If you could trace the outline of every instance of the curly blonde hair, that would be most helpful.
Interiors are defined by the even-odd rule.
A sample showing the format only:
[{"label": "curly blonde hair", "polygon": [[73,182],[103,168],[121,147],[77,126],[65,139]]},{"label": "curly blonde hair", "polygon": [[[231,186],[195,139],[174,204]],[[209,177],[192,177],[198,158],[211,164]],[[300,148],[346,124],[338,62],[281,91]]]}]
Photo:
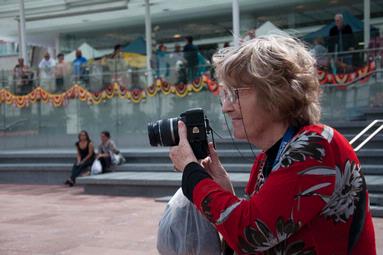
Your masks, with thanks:
[{"label": "curly blonde hair", "polygon": [[257,93],[257,99],[261,106],[279,121],[287,121],[290,125],[299,126],[318,123],[320,118],[320,111],[319,98],[320,92],[319,83],[315,66],[315,60],[310,54],[304,44],[296,39],[286,35],[266,35],[245,42],[238,48],[225,48],[217,52],[213,57],[216,73],[219,80],[224,86],[235,87],[255,86]]}]

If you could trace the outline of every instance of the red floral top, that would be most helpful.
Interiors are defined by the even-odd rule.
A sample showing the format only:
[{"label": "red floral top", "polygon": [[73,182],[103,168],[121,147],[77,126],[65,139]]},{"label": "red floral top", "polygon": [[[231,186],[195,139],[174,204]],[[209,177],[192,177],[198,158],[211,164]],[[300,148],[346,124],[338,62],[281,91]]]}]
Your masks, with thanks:
[{"label": "red floral top", "polygon": [[267,155],[263,152],[258,155],[253,165],[249,181],[246,188],[247,199],[241,199],[224,190],[210,178],[203,179],[197,183],[192,191],[192,199],[197,208],[212,222],[229,245],[235,250],[236,254],[295,254],[299,255],[320,254],[326,255],[333,254],[376,254],[374,231],[365,181],[361,171],[359,161],[352,148],[344,137],[332,128],[322,125],[312,125],[302,128],[298,132],[283,150],[282,155],[265,181],[262,171]]}]

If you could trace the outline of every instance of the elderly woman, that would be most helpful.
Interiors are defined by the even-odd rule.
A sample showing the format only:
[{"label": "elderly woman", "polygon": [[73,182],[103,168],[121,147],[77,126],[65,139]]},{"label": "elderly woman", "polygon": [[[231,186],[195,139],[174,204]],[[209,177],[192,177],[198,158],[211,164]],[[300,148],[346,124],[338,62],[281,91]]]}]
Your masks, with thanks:
[{"label": "elderly woman", "polygon": [[211,143],[209,147],[211,155],[199,164],[191,149],[186,137],[185,125],[179,121],[180,144],[170,149],[170,157],[176,169],[183,172],[182,187],[184,194],[216,228],[236,254],[376,254],[374,231],[368,200],[368,194],[358,158],[346,139],[333,128],[319,123],[320,116],[319,97],[320,91],[313,59],[305,47],[295,39],[285,36],[271,35],[254,39],[243,44],[237,49],[228,49],[215,55],[214,60],[218,77],[222,84],[221,95],[223,111],[231,118],[234,136],[239,139],[245,139],[262,150],[255,160],[245,192],[247,199],[240,199],[235,194],[227,172],[223,167]]}]

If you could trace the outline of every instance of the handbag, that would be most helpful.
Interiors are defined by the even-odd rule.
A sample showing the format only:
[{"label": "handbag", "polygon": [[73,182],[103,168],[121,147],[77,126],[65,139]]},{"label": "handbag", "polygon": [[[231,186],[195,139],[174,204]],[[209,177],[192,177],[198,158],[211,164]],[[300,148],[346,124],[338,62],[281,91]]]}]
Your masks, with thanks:
[{"label": "handbag", "polygon": [[171,199],[168,204],[160,221],[157,237],[157,249],[161,255],[221,255],[221,248],[220,239],[218,233],[211,223],[206,219],[184,195],[181,188],[180,188]]},{"label": "handbag", "polygon": [[121,153],[110,153],[112,154],[111,157],[111,161],[113,165],[120,165],[126,162],[126,160],[125,159]]},{"label": "handbag", "polygon": [[91,167],[91,175],[97,175],[101,173],[102,173],[102,166],[100,160],[96,159],[96,161],[95,159]]}]

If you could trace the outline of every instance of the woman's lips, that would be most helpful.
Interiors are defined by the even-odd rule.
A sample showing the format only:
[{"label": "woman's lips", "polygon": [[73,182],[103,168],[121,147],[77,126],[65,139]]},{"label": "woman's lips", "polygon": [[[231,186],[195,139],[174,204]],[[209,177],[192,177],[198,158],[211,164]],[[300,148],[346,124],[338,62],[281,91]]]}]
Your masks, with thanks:
[{"label": "woman's lips", "polygon": [[232,121],[232,123],[238,125],[242,123],[242,118],[233,118]]}]

